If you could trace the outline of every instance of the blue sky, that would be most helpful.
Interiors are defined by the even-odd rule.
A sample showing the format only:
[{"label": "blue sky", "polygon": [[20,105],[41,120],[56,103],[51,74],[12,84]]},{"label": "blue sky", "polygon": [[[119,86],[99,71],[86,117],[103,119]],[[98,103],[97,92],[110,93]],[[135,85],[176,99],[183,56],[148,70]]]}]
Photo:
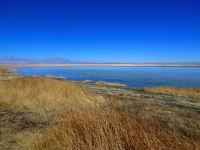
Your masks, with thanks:
[{"label": "blue sky", "polygon": [[89,0],[0,0],[0,56],[18,56],[31,58],[62,57],[77,60],[119,61],[200,61],[200,2],[197,0]]}]

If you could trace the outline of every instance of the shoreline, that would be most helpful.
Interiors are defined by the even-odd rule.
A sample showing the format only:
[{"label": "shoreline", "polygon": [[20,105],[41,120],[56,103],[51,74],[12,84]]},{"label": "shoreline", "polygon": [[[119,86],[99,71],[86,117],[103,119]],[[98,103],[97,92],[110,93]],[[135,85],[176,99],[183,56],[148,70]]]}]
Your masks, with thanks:
[{"label": "shoreline", "polygon": [[[136,95],[136,99],[138,94],[140,95],[144,95],[148,93],[159,95],[166,95],[171,96],[169,95],[171,94],[162,93],[163,87],[164,89],[165,90],[169,90],[186,89],[184,90],[193,89],[200,89],[199,87],[183,87],[165,86],[160,86],[142,87],[131,87],[126,84],[124,84],[120,82],[110,82],[99,80],[100,81],[84,80],[75,80],[69,79],[66,77],[61,76],[45,75],[25,75],[19,74],[8,73],[4,74],[0,74],[0,77],[3,77],[2,79],[0,78],[0,80],[8,80],[20,77],[34,77],[51,78],[57,80],[59,80],[65,82],[71,82],[75,83],[79,85],[85,89],[93,93],[104,94],[126,97],[127,98],[135,98],[135,94]],[[145,89],[147,89],[149,88],[151,92],[152,87],[153,88],[161,88],[161,92],[154,93],[152,92],[149,93],[148,90],[145,92],[144,88]],[[173,97],[180,96],[176,95],[171,95]],[[190,98],[194,99],[191,97],[186,97],[190,99]],[[128,95],[126,94],[123,93],[128,93]],[[164,88],[169,88],[167,89]]]},{"label": "shoreline", "polygon": [[[143,90],[146,88],[148,89],[148,87],[136,88],[128,87],[130,86],[120,83],[110,82],[100,81],[94,82],[96,81],[88,80],[73,80],[60,76],[51,76],[27,75],[21,75],[19,74],[15,75],[11,74],[7,74],[8,78],[8,79],[5,80],[10,80],[15,78],[22,77],[34,77],[51,78],[56,80],[60,80],[62,82],[69,82],[78,84],[80,86],[87,91],[96,94],[114,96],[115,96],[128,99],[145,99],[145,100],[149,99],[151,101],[155,101],[152,99],[157,99],[161,102],[162,100],[162,104],[164,99],[172,99],[182,101],[181,103],[180,101],[180,105],[184,105],[185,103],[189,104],[188,101],[191,101],[193,103],[192,101],[200,100],[199,98],[189,97],[187,97],[179,95],[174,95],[166,93],[158,92],[156,93]],[[159,87],[152,86],[154,87],[149,87],[150,89],[153,88],[164,88],[166,87],[164,86],[157,86]],[[184,89],[184,87],[178,87],[180,88],[172,87],[167,87],[165,88],[179,89]],[[199,88],[193,87],[187,87],[186,90],[191,89],[197,89]],[[105,85],[101,85],[97,84],[99,82],[105,82]],[[199,104],[195,103],[198,106],[200,106],[200,102],[197,103]],[[113,84],[117,84],[116,86],[114,85],[113,87]]]}]

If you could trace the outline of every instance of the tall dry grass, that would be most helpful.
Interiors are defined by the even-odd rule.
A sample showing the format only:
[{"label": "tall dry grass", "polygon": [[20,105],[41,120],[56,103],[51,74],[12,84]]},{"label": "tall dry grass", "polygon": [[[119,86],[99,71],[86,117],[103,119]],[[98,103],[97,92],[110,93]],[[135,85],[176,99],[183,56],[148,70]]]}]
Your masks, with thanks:
[{"label": "tall dry grass", "polygon": [[98,150],[107,150],[114,149],[121,150],[128,149],[143,150],[147,149],[158,150],[162,149],[185,150],[194,149],[195,145],[189,142],[189,140],[164,128],[156,127],[145,121],[138,118],[130,119],[127,115],[119,113],[115,111],[103,111],[97,110],[95,111],[89,111],[69,114],[65,116],[61,122],[56,126],[47,130],[42,138],[38,139],[37,143],[31,148],[34,150],[66,150],[70,149],[91,150],[97,149]]},{"label": "tall dry grass", "polygon": [[166,94],[175,96],[179,96],[188,97],[200,99],[200,88],[182,88],[166,87],[149,87],[142,89],[146,92],[148,92],[160,94]]},{"label": "tall dry grass", "polygon": [[68,109],[81,109],[78,107],[86,107],[95,105],[95,100],[101,101],[102,97],[91,94],[82,89],[79,85],[69,82],[60,81],[53,79],[49,78],[35,77],[22,77],[16,79],[5,81],[0,81],[0,105],[5,107],[18,108],[23,110],[40,111],[62,111]]},{"label": "tall dry grass", "polygon": [[[83,89],[77,84],[66,81],[59,81],[51,78],[33,77],[20,77],[12,80],[0,81],[0,108],[7,108],[9,112],[15,110],[17,115],[19,111],[25,114],[31,113],[34,114],[43,112],[54,113],[55,119],[51,119],[45,127],[44,132],[42,132],[42,137],[37,139],[31,138],[20,137],[20,141],[26,141],[21,145],[25,145],[27,149],[38,150],[46,150],[85,149],[134,149],[138,150],[149,149],[177,149],[179,150],[200,148],[198,144],[193,143],[191,139],[187,138],[183,135],[173,131],[158,123],[156,124],[150,123],[144,119],[136,117],[131,118],[127,115],[119,112],[115,110],[109,111],[109,107],[99,107],[105,104],[109,99],[93,94],[89,93]],[[33,128],[30,122],[24,121],[25,125],[31,128]],[[45,115],[38,120],[42,121],[46,121],[47,116]],[[33,124],[37,124],[37,117],[31,119]],[[11,132],[15,132],[16,127],[14,126],[10,133],[4,133],[13,136]],[[36,135],[42,131],[34,129]],[[15,124],[11,121],[7,122],[11,124]],[[30,137],[33,135],[30,131]],[[19,122],[23,120],[19,118]],[[24,130],[20,130],[22,133]]]}]

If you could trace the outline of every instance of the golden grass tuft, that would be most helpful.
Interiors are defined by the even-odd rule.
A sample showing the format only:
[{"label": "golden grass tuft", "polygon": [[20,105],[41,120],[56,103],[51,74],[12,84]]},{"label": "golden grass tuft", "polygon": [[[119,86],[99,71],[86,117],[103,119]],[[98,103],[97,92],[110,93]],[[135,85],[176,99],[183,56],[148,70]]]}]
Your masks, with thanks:
[{"label": "golden grass tuft", "polygon": [[137,118],[131,119],[126,115],[115,111],[103,111],[98,110],[94,111],[79,112],[66,115],[60,123],[52,128],[49,128],[45,133],[42,138],[39,139],[33,147],[33,150],[63,150],[70,149],[91,150],[95,149],[99,150],[103,149],[107,150],[114,149],[122,150],[127,149],[133,149],[138,150],[151,149],[155,150],[162,149],[170,149],[183,150],[194,149],[195,146],[191,143],[185,138],[179,135],[167,130],[163,128],[156,127],[147,122]]},{"label": "golden grass tuft", "polygon": [[7,68],[0,68],[0,73],[9,73],[17,71],[15,69]]},{"label": "golden grass tuft", "polygon": [[94,83],[97,85],[100,86],[104,86],[117,87],[115,88],[120,87],[126,87],[126,85],[124,84],[112,82],[100,81]]},{"label": "golden grass tuft", "polygon": [[175,96],[179,96],[188,97],[200,99],[200,88],[182,88],[166,87],[149,87],[142,89],[146,92],[154,93],[159,94],[166,94]]},{"label": "golden grass tuft", "polygon": [[92,94],[91,94],[82,89],[80,86],[74,83],[55,80],[56,79],[37,77],[22,77],[11,80],[5,81],[0,81],[0,105],[8,106],[12,108],[21,108],[33,111],[62,111],[66,109],[80,109],[79,106],[82,107],[86,107],[95,105],[95,100],[100,99],[102,98]]}]

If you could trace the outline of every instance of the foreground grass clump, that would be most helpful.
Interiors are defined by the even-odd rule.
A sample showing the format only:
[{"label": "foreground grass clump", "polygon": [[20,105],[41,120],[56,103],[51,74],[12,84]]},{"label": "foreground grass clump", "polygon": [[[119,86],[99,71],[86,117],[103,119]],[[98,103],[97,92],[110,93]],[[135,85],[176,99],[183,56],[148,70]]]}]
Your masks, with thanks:
[{"label": "foreground grass clump", "polygon": [[131,120],[126,114],[121,114],[115,111],[103,111],[98,110],[94,111],[91,111],[74,113],[66,115],[60,123],[53,128],[49,128],[41,139],[38,139],[37,144],[33,146],[33,150],[52,150],[79,149],[88,150],[99,149],[103,149],[107,150],[112,149],[120,149],[118,150],[127,149],[134,149],[138,150],[151,149],[175,149],[177,150],[192,149],[194,148],[190,142],[185,138],[163,128],[156,127],[140,119],[135,118]]},{"label": "foreground grass clump", "polygon": [[84,107],[93,106],[95,102],[93,102],[99,98],[95,95],[89,93],[82,89],[79,85],[69,82],[60,81],[53,79],[49,78],[35,77],[21,77],[16,79],[5,81],[0,81],[0,106],[8,107],[13,108],[18,108],[23,110],[25,109],[33,111],[62,111],[66,109],[80,109],[77,107]]},{"label": "foreground grass clump", "polygon": [[120,87],[126,87],[126,85],[125,84],[110,82],[103,81],[99,81],[95,83],[96,85],[100,86],[104,86],[117,87],[115,88]]},{"label": "foreground grass clump", "polygon": [[7,73],[15,72],[16,70],[15,69],[7,68],[0,68],[0,74]]},{"label": "foreground grass clump", "polygon": [[196,98],[200,99],[200,88],[182,88],[166,87],[149,87],[142,89],[146,92],[148,92],[160,94],[166,94],[170,95],[177,96],[189,97]]}]

